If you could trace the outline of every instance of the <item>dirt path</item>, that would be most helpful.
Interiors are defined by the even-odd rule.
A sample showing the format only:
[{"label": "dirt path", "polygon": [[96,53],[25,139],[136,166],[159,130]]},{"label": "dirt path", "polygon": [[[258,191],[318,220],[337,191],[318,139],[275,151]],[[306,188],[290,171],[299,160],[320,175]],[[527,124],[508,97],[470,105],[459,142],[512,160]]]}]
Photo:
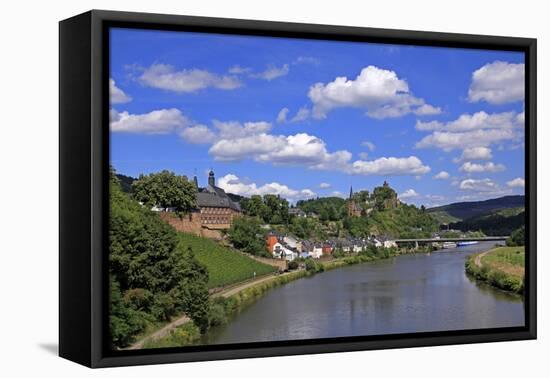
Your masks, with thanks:
[{"label": "dirt path", "polygon": [[231,287],[227,289],[214,294],[211,296],[214,297],[222,296],[225,298],[232,296],[238,293],[243,290],[256,285],[257,284],[275,279],[276,278],[290,273],[284,273],[279,275],[271,275],[265,276]]},{"label": "dirt path", "polygon": [[491,251],[492,250],[487,250],[489,251],[486,251],[477,255],[474,260],[476,266],[480,267],[480,268],[482,267],[481,260],[485,255]]},{"label": "dirt path", "polygon": [[190,318],[184,315],[171,322],[162,328],[155,332],[143,338],[130,346],[131,347],[125,348],[129,350],[142,349],[146,341],[155,340],[167,336],[170,332],[172,330],[179,326],[184,324],[190,321]]},{"label": "dirt path", "polygon": [[[141,349],[147,341],[158,339],[168,335],[174,329],[190,321],[190,318],[184,315],[176,319],[157,331],[147,336],[136,342],[126,349],[130,350]],[[210,296],[213,298],[221,296],[226,298],[236,294],[243,290],[253,286],[257,284],[271,280],[283,275],[269,275],[267,276],[263,276],[256,279],[247,281],[241,284],[238,284],[213,294]]]}]

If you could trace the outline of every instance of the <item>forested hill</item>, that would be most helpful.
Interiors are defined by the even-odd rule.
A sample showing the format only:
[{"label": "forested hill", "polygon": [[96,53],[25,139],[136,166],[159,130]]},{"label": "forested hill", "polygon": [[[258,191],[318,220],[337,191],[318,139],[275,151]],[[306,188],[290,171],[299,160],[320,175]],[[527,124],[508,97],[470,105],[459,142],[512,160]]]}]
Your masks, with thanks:
[{"label": "forested hill", "polygon": [[132,191],[132,183],[137,180],[136,179],[132,177],[121,174],[116,174],[117,179],[118,178],[122,191],[126,193],[131,193]]},{"label": "forested hill", "polygon": [[448,205],[431,208],[426,211],[441,223],[450,223],[491,214],[500,210],[512,208],[521,208],[525,206],[525,195],[512,195],[483,201],[465,202],[452,203]]}]

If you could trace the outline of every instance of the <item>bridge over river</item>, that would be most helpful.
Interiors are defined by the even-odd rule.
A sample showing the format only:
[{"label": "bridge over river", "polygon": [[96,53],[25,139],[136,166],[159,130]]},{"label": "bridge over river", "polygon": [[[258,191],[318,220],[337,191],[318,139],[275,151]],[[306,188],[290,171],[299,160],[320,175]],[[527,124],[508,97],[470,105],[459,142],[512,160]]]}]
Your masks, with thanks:
[{"label": "bridge over river", "polygon": [[414,244],[429,243],[459,242],[476,241],[478,242],[491,241],[504,241],[510,236],[487,236],[485,237],[467,237],[445,238],[424,238],[412,239],[414,238],[408,239],[398,239],[394,240],[395,244],[416,243]]}]

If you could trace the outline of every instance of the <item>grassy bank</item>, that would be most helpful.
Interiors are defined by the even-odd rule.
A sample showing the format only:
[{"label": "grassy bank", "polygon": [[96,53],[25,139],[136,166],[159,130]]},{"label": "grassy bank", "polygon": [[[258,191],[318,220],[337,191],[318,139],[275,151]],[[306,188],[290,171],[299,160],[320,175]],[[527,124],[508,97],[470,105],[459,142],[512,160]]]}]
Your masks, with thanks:
[{"label": "grassy bank", "polygon": [[487,282],[489,284],[500,289],[520,294],[523,294],[524,282],[525,247],[499,247],[484,253],[471,255],[466,260],[465,264],[466,272],[476,279]]},{"label": "grassy bank", "polygon": [[[346,266],[385,259],[399,254],[396,250],[388,249],[378,249],[377,253],[362,253],[358,255],[348,256],[326,261],[316,261],[312,259],[308,259],[304,262],[305,268],[280,275],[273,278],[244,289],[233,295],[226,298],[219,296],[210,300],[209,326],[214,327],[223,326],[229,322],[231,317],[238,313],[261,297],[270,290],[304,277],[309,277],[322,272]],[[174,347],[196,344],[200,342],[201,338],[197,327],[191,322],[186,324],[175,329],[166,337],[147,342],[143,347],[147,348]]]},{"label": "grassy bank", "polygon": [[191,247],[197,260],[202,264],[207,267],[209,275],[208,286],[210,288],[222,287],[253,278],[255,272],[257,277],[267,274],[273,273],[277,269],[269,265],[264,264],[244,255],[231,250],[212,240],[195,236],[191,234],[183,233],[178,233],[180,247],[184,250]]}]

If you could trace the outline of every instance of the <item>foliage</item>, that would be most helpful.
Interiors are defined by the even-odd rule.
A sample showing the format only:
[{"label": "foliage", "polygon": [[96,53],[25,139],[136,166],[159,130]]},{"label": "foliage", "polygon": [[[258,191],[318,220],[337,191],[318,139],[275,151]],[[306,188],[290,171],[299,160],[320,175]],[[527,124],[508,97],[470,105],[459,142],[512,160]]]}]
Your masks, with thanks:
[{"label": "foliage", "polygon": [[371,198],[373,200],[375,208],[379,211],[383,211],[386,207],[387,201],[397,198],[397,193],[391,187],[387,186],[380,186],[374,188]]},{"label": "foliage", "polygon": [[150,340],[144,343],[144,349],[159,348],[176,347],[180,346],[196,344],[200,340],[201,336],[199,328],[192,322],[188,322],[184,324],[171,331],[169,335],[160,339]]},{"label": "foliage", "polygon": [[506,196],[498,198],[481,201],[467,202],[460,202],[432,208],[426,210],[430,213],[434,214],[440,220],[441,224],[447,224],[451,222],[469,219],[475,217],[487,215],[496,211],[509,208],[525,208],[525,196],[521,195],[515,195],[513,196]]},{"label": "foliage", "polygon": [[262,229],[260,221],[256,218],[246,217],[241,217],[235,218],[230,228],[227,233],[230,241],[234,247],[250,254],[269,257],[265,240],[265,230]]},{"label": "foliage", "polygon": [[122,192],[117,179],[111,175],[110,194],[110,223],[109,234],[110,262],[109,267],[111,279],[110,295],[111,315],[110,323],[113,347],[123,347],[132,341],[134,335],[142,331],[149,323],[166,321],[176,314],[185,313],[190,317],[204,330],[205,319],[208,311],[208,271],[194,257],[192,251],[178,249],[178,239],[173,228],[161,221],[157,214],[140,205],[126,194]]},{"label": "foliage", "polygon": [[524,248],[520,247],[505,247],[501,248],[497,248],[491,251],[481,259],[481,267],[476,265],[475,261],[477,254],[469,256],[466,260],[465,265],[466,272],[478,280],[482,280],[493,286],[504,290],[522,294],[524,289],[524,263],[525,257]]},{"label": "foliage", "polygon": [[195,258],[208,269],[209,275],[208,288],[221,287],[252,278],[255,272],[257,277],[274,272],[277,269],[271,266],[257,261],[243,254],[225,247],[212,240],[185,233],[178,233],[178,236],[180,248],[184,249],[191,247],[195,255]]},{"label": "foliage", "polygon": [[318,214],[321,221],[334,221],[343,219],[346,213],[345,200],[339,197],[325,197],[306,200],[301,200],[297,202],[296,206],[306,213],[314,213]]},{"label": "foliage", "polygon": [[319,240],[326,239],[327,235],[324,228],[321,223],[319,219],[313,218],[293,217],[288,229],[291,233],[299,238],[304,239],[315,239]]},{"label": "foliage", "polygon": [[288,269],[290,270],[294,270],[298,269],[299,265],[300,264],[296,261],[294,260],[289,262],[288,263]]},{"label": "foliage", "polygon": [[413,205],[403,204],[394,209],[390,209],[383,211],[375,211],[369,216],[367,224],[369,234],[374,235],[388,235],[394,237],[408,238],[411,237],[429,237],[431,233],[437,231],[437,224],[429,214],[422,211]]},{"label": "foliage", "polygon": [[245,214],[254,217],[260,217],[265,223],[274,224],[286,224],[289,220],[289,215],[288,213],[289,205],[287,200],[276,195],[271,194],[267,194],[263,196],[258,195],[254,195],[249,198],[245,198],[241,199],[240,204],[242,209]]},{"label": "foliage", "polygon": [[524,208],[510,208],[508,209],[503,209],[479,216],[467,219],[466,220],[450,224],[449,227],[462,230],[462,231],[473,230],[481,230],[487,235],[499,236],[504,235],[508,235],[520,227],[525,224],[525,213]]},{"label": "foliage", "polygon": [[164,170],[164,171],[147,175],[140,175],[139,179],[132,183],[132,191],[135,199],[149,207],[156,206],[163,208],[174,208],[179,212],[187,212],[196,206],[196,186],[184,176],[177,176],[172,172]]},{"label": "foliage", "polygon": [[131,193],[132,191],[132,185],[136,180],[135,178],[121,174],[116,174],[116,176],[119,181],[122,191],[126,193]]},{"label": "foliage", "polygon": [[513,231],[509,238],[506,241],[506,245],[509,246],[524,246],[525,244],[525,227],[523,224],[521,227]]}]

